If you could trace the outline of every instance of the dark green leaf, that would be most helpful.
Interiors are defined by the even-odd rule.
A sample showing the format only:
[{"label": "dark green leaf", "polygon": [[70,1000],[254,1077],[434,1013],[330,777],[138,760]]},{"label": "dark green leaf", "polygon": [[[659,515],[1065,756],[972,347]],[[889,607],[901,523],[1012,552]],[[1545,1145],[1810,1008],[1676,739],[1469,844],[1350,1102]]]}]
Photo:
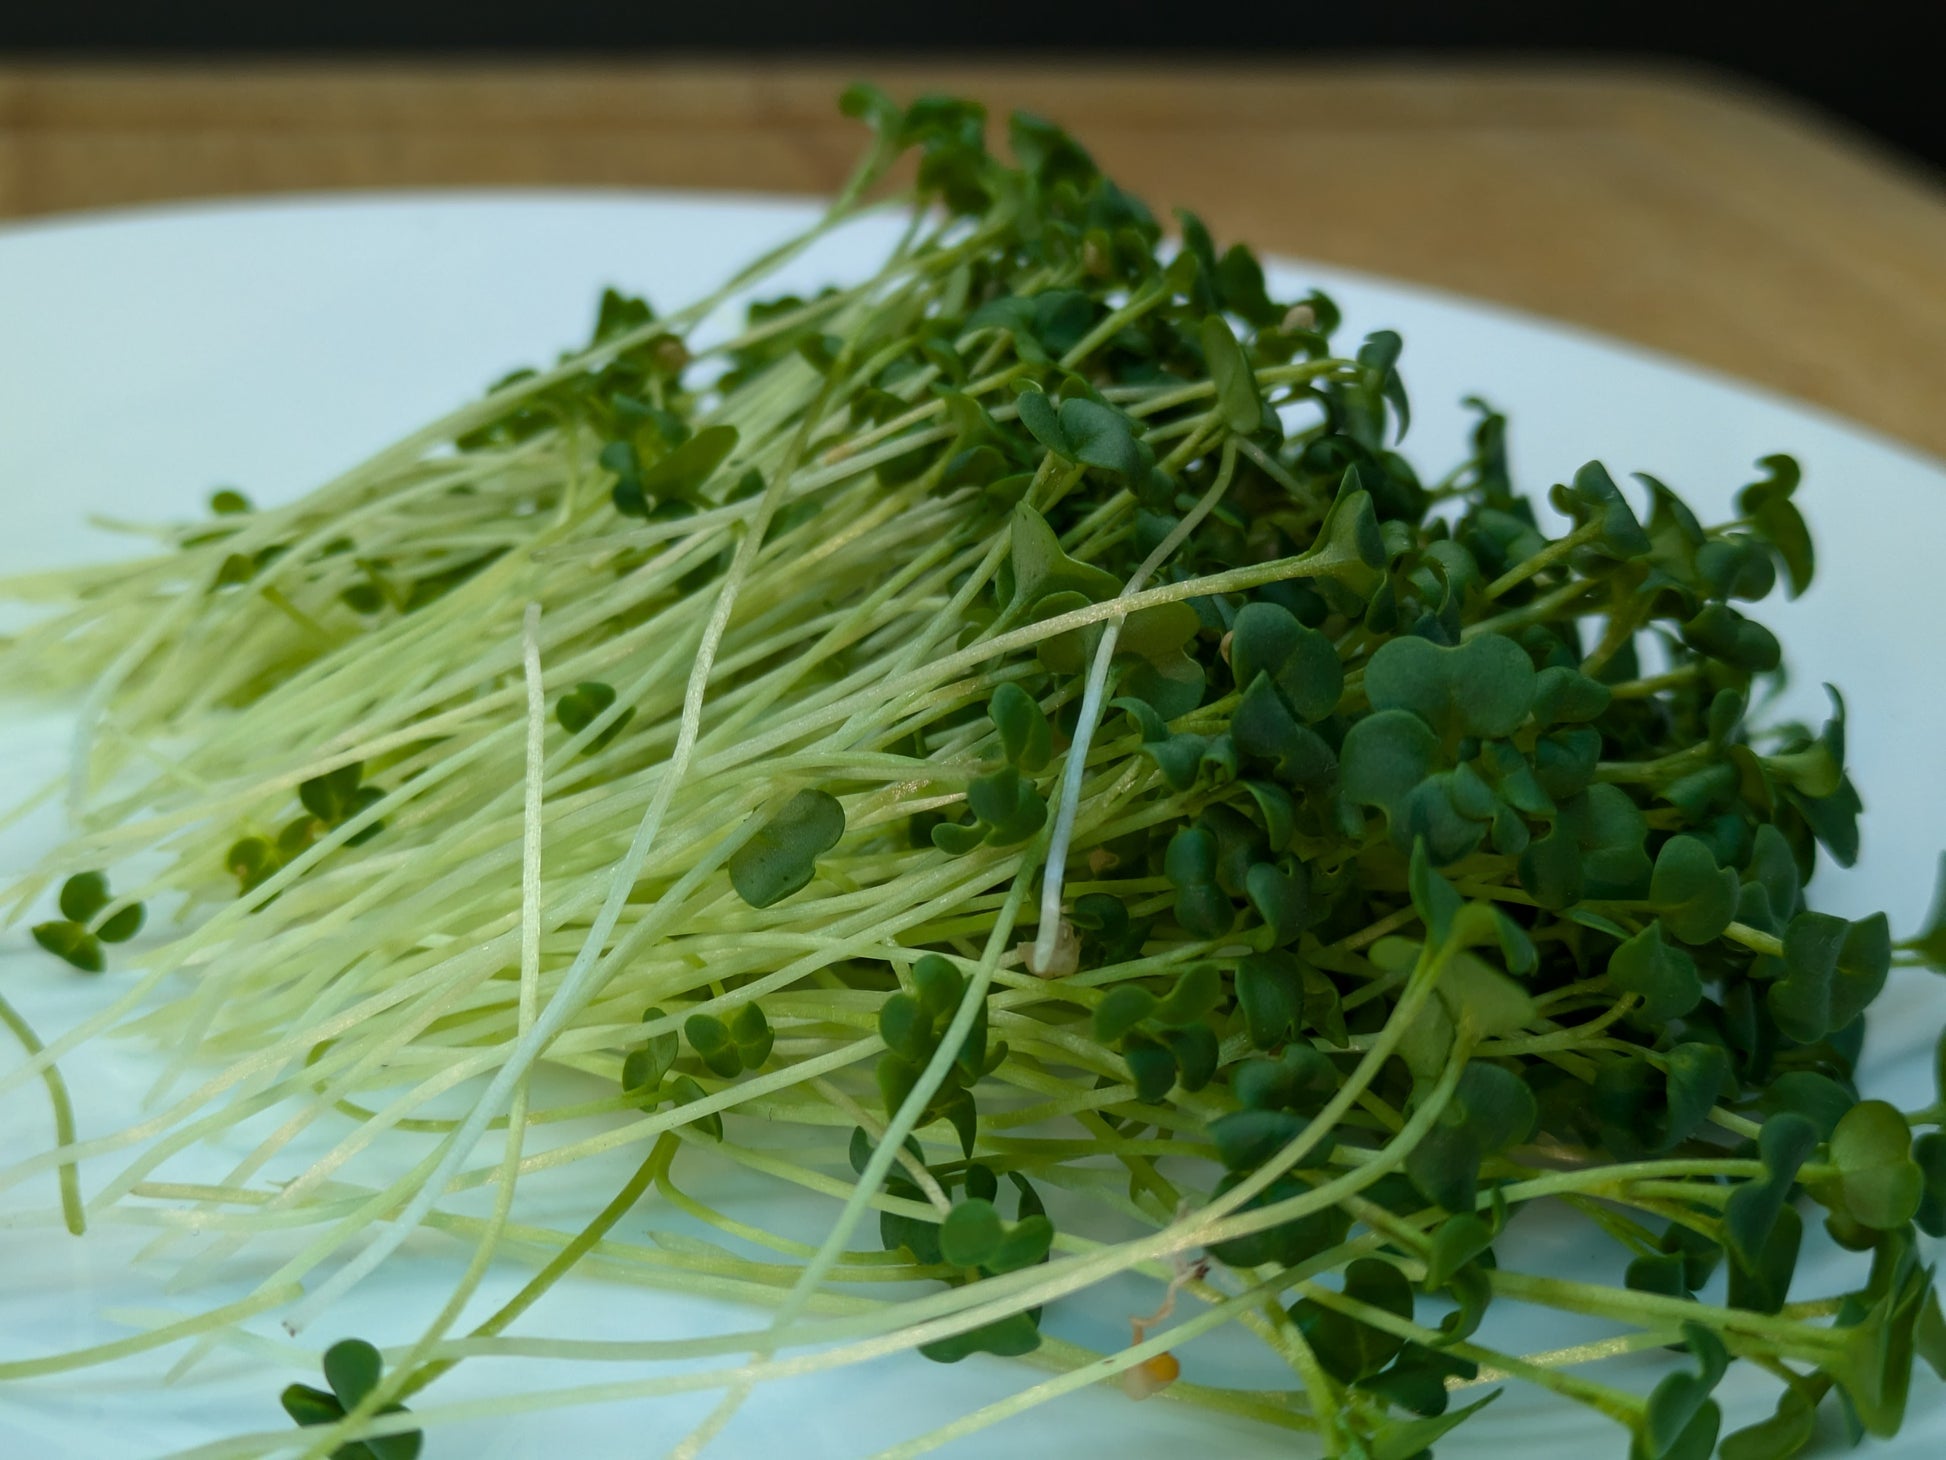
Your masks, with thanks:
[{"label": "dark green leaf", "polygon": [[1654,1460],[1709,1460],[1720,1422],[1720,1412],[1709,1396],[1727,1367],[1728,1354],[1713,1331],[1699,1324],[1683,1324],[1682,1332],[1691,1353],[1698,1359],[1700,1373],[1670,1373],[1659,1382],[1647,1400],[1643,1436],[1643,1452]]},{"label": "dark green leaf", "polygon": [[1055,593],[1076,592],[1092,603],[1118,595],[1122,582],[1102,569],[1073,559],[1060,547],[1058,539],[1041,515],[1023,503],[1016,505],[1011,516],[1010,560],[1017,602],[1032,605]]},{"label": "dark green leaf", "polygon": [[1152,455],[1137,441],[1131,420],[1113,407],[1083,397],[1063,399],[1058,412],[1061,429],[1072,448],[1071,456],[1077,461],[1109,471],[1132,485],[1143,479],[1152,461]]},{"label": "dark green leaf", "polygon": [[1734,871],[1719,868],[1709,848],[1694,836],[1676,835],[1664,843],[1657,856],[1650,886],[1650,899],[1658,911],[1662,925],[1676,938],[1691,944],[1705,944],[1717,938],[1733,919],[1739,886]]},{"label": "dark green leaf", "polygon": [[1412,635],[1387,640],[1374,655],[1366,671],[1366,693],[1375,710],[1397,709],[1408,710],[1443,735],[1470,735],[1486,738],[1509,735],[1527,716],[1534,698],[1537,677],[1530,659],[1512,639],[1490,632],[1450,649]]},{"label": "dark green leaf", "polygon": [[1599,462],[1591,461],[1577,471],[1570,488],[1556,487],[1552,495],[1555,505],[1573,517],[1578,523],[1598,526],[1598,542],[1607,554],[1625,559],[1647,555],[1651,549],[1650,540],[1605,468]]},{"label": "dark green leaf", "polygon": [[[1311,1346],[1321,1365],[1342,1382],[1348,1383],[1378,1374],[1401,1350],[1406,1340],[1307,1298],[1290,1308],[1290,1316]],[[1358,1258],[1345,1269],[1344,1296],[1408,1320],[1412,1313],[1412,1293],[1408,1282],[1395,1266],[1375,1258]]]},{"label": "dark green leaf", "polygon": [[1177,1068],[1175,1057],[1167,1047],[1139,1031],[1130,1031],[1124,1040],[1123,1055],[1139,1100],[1152,1104],[1165,1097],[1176,1082]]},{"label": "dark green leaf", "polygon": [[1936,1130],[1919,1137],[1914,1143],[1912,1157],[1922,1174],[1923,1192],[1914,1219],[1922,1230],[1932,1237],[1946,1237],[1946,1134]]},{"label": "dark green leaf", "polygon": [[1544,724],[1595,721],[1605,713],[1611,701],[1611,692],[1607,686],[1565,666],[1556,665],[1540,670],[1536,677],[1532,711],[1537,722]]},{"label": "dark green leaf", "polygon": [[729,859],[729,879],[740,897],[753,908],[767,908],[805,887],[814,875],[816,859],[837,844],[845,829],[844,811],[836,799],[822,790],[800,791]]},{"label": "dark green leaf", "polygon": [[1249,689],[1260,673],[1269,677],[1290,710],[1300,719],[1312,723],[1333,712],[1343,690],[1343,667],[1329,637],[1300,623],[1287,609],[1273,603],[1255,602],[1241,608],[1231,628],[1230,663],[1238,688]]},{"label": "dark green leaf", "polygon": [[989,1200],[973,1199],[957,1203],[939,1226],[939,1245],[946,1261],[958,1266],[975,1267],[985,1264],[998,1249],[1005,1234],[1005,1224]]},{"label": "dark green leaf", "polygon": [[1780,1213],[1784,1208],[1797,1172],[1819,1143],[1817,1128],[1799,1114],[1783,1113],[1765,1120],[1758,1137],[1759,1154],[1766,1170],[1765,1176],[1744,1182],[1731,1195],[1724,1212],[1724,1233],[1732,1254],[1745,1269],[1758,1267]]},{"label": "dark green leaf", "polygon": [[1246,875],[1245,890],[1250,903],[1262,919],[1274,945],[1286,944],[1294,940],[1305,926],[1309,912],[1310,875],[1303,863],[1292,863],[1289,872],[1272,863],[1260,862],[1252,865]]},{"label": "dark green leaf", "polygon": [[751,1002],[736,1006],[727,1019],[727,1029],[745,1070],[757,1070],[767,1061],[774,1044],[774,1034],[760,1006]]},{"label": "dark green leaf", "polygon": [[1214,1030],[1207,1023],[1194,1023],[1180,1027],[1164,1027],[1157,1030],[1155,1037],[1170,1054],[1176,1066],[1178,1082],[1184,1091],[1193,1093],[1206,1087],[1215,1075],[1220,1059],[1220,1047]]},{"label": "dark green leaf", "polygon": [[1185,930],[1199,937],[1217,937],[1228,931],[1234,921],[1234,907],[1216,884],[1216,839],[1203,826],[1184,827],[1173,836],[1165,853],[1163,873],[1177,889],[1176,915]]},{"label": "dark green leaf", "polygon": [[1498,1397],[1502,1391],[1495,1390],[1470,1404],[1439,1416],[1391,1426],[1373,1441],[1369,1449],[1371,1460],[1430,1460],[1433,1444]]},{"label": "dark green leaf", "polygon": [[1255,378],[1230,327],[1220,316],[1210,315],[1203,320],[1200,333],[1208,370],[1215,388],[1217,402],[1228,428],[1239,435],[1252,436],[1262,424],[1263,408]]},{"label": "dark green leaf", "polygon": [[[685,1105],[704,1099],[707,1093],[691,1076],[679,1075],[671,1083],[671,1093],[677,1106]],[[689,1121],[695,1128],[714,1140],[721,1140],[725,1134],[720,1113],[712,1112]]]},{"label": "dark green leaf", "polygon": [[1444,944],[1464,901],[1454,887],[1430,865],[1424,840],[1417,840],[1414,844],[1409,864],[1408,885],[1413,905],[1427,931],[1428,939],[1435,944]]},{"label": "dark green leaf", "polygon": [[1640,932],[1623,942],[1611,955],[1608,964],[1608,979],[1619,990],[1640,995],[1642,1002],[1638,1017],[1646,1023],[1657,1026],[1690,1013],[1702,999],[1702,987],[1695,960],[1682,949],[1663,942],[1658,922],[1651,922]]},{"label": "dark green leaf", "polygon": [[1213,964],[1193,964],[1180,975],[1170,993],[1156,1005],[1152,1016],[1160,1025],[1183,1027],[1202,1019],[1222,997],[1223,987],[1218,971]]},{"label": "dark green leaf", "polygon": [[1925,1174],[1912,1157],[1912,1135],[1904,1117],[1895,1107],[1883,1101],[1871,1100],[1859,1103],[1844,1115],[1831,1135],[1829,1146],[1831,1162],[1840,1169],[1839,1186],[1844,1209],[1857,1223],[1882,1231],[1902,1227],[1916,1215],[1925,1189]]},{"label": "dark green leaf", "polygon": [[41,923],[31,929],[32,937],[41,948],[85,972],[98,973],[104,970],[105,960],[101,944],[97,938],[78,923],[61,920]]},{"label": "dark green leaf", "polygon": [[1026,1313],[1016,1313],[967,1332],[920,1345],[918,1352],[933,1362],[954,1363],[974,1353],[990,1353],[1003,1357],[1015,1357],[1034,1352],[1040,1346],[1041,1338],[1037,1322]]},{"label": "dark green leaf", "polygon": [[62,916],[72,922],[85,925],[92,920],[110,901],[109,885],[106,876],[97,870],[72,875],[64,882],[59,895],[59,905]]},{"label": "dark green leaf", "polygon": [[1757,464],[1767,469],[1769,476],[1741,490],[1736,505],[1770,543],[1788,572],[1791,598],[1803,593],[1813,577],[1815,561],[1812,540],[1802,518],[1791,499],[1800,479],[1800,468],[1791,457],[1780,454],[1762,457]]},{"label": "dark green leaf", "polygon": [[1852,924],[1830,915],[1806,911],[1791,919],[1784,933],[1783,977],[1772,984],[1767,996],[1768,1006],[1780,1029],[1801,1043],[1812,1043],[1854,1022],[1883,987],[1890,965],[1889,927],[1882,913]]},{"label": "dark green leaf", "polygon": [[1246,1108],[1220,1117],[1210,1123],[1209,1133],[1226,1168],[1234,1171],[1254,1169],[1268,1160],[1305,1130],[1309,1122],[1305,1117],[1277,1109]]},{"label": "dark green leaf", "polygon": [[999,732],[1005,757],[1017,768],[1031,774],[1044,769],[1051,757],[1051,728],[1038,703],[1015,683],[1010,681],[997,688],[989,703],[989,714]]},{"label": "dark green leaf", "polygon": [[334,825],[345,817],[362,777],[362,763],[354,762],[303,782],[299,788],[299,798],[306,810],[328,825]]},{"label": "dark green leaf", "polygon": [[1259,1048],[1272,1051],[1293,1038],[1303,1018],[1303,992],[1300,972],[1295,959],[1285,953],[1274,951],[1249,955],[1240,961],[1235,976],[1235,991],[1252,1043]]},{"label": "dark green leaf", "polygon": [[1488,1249],[1496,1235],[1486,1222],[1471,1212],[1461,1212],[1447,1218],[1435,1229],[1424,1282],[1427,1291],[1434,1291],[1444,1286],[1459,1269]]},{"label": "dark green leaf", "polygon": [[1684,641],[1694,649],[1735,669],[1753,672],[1767,672],[1777,669],[1781,658],[1781,648],[1771,632],[1723,604],[1712,602],[1693,618],[1682,624],[1681,630]]},{"label": "dark green leaf", "polygon": [[[1210,1244],[1211,1254],[1231,1266],[1249,1268],[1269,1263],[1296,1264],[1325,1251],[1342,1241],[1349,1227],[1349,1219],[1340,1209],[1332,1207],[1310,1213],[1259,1232]],[[1263,1192],[1243,1205],[1241,1212],[1253,1211],[1306,1194],[1311,1188],[1299,1178],[1287,1175],[1274,1180]],[[1227,1174],[1216,1186],[1214,1194],[1220,1197],[1245,1178],[1241,1172]]]},{"label": "dark green leaf", "polygon": [[725,1024],[711,1015],[698,1013],[689,1016],[684,1025],[684,1036],[709,1069],[723,1079],[733,1078],[743,1071],[743,1063],[735,1042]]},{"label": "dark green leaf", "polygon": [[1381,808],[1391,816],[1407,795],[1433,772],[1438,754],[1438,741],[1432,730],[1416,716],[1403,709],[1377,712],[1358,721],[1346,735],[1340,756],[1342,793],[1351,803]]},{"label": "dark green leaf", "polygon": [[1154,1013],[1156,1005],[1155,997],[1140,986],[1125,984],[1113,988],[1096,1007],[1092,1019],[1092,1028],[1095,1039],[1105,1044],[1113,1044],[1130,1030]]},{"label": "dark green leaf", "polygon": [[1797,1386],[1787,1386],[1780,1397],[1775,1412],[1765,1420],[1724,1437],[1718,1449],[1719,1460],[1785,1460],[1799,1453],[1812,1439],[1815,1429],[1814,1405]]},{"label": "dark green leaf", "polygon": [[292,1420],[300,1426],[333,1424],[342,1419],[346,1410],[331,1393],[304,1384],[293,1384],[286,1387],[280,1396],[280,1403]]},{"label": "dark green leaf", "polygon": [[[1445,1414],[1450,1400],[1446,1381],[1453,1377],[1467,1382],[1478,1376],[1478,1365],[1469,1360],[1456,1358],[1442,1350],[1408,1341],[1394,1362],[1379,1375],[1357,1382],[1357,1390],[1378,1396],[1393,1405],[1423,1416],[1433,1417]],[[1387,1427],[1375,1443],[1385,1445],[1398,1434],[1398,1427]],[[1416,1453],[1402,1450],[1401,1455]]]},{"label": "dark green leaf", "polygon": [[1778,1075],[1763,1093],[1762,1106],[1767,1113],[1793,1112],[1810,1121],[1822,1139],[1828,1139],[1840,1120],[1857,1102],[1857,1097],[1850,1089],[1825,1075],[1809,1070],[1790,1070]]},{"label": "dark green leaf", "polygon": [[382,1375],[383,1362],[376,1348],[364,1340],[352,1338],[339,1341],[331,1346],[323,1356],[323,1372],[332,1390],[347,1411],[358,1405],[378,1384]]},{"label": "dark green leaf", "polygon": [[1016,398],[1016,407],[1020,421],[1041,445],[1058,455],[1072,459],[1074,450],[1062,427],[1055,407],[1044,393],[1036,389],[1024,392]]},{"label": "dark green leaf", "polygon": [[1335,1087],[1334,1071],[1327,1057],[1313,1046],[1300,1041],[1289,1043],[1276,1059],[1256,1058],[1239,1063],[1232,1076],[1232,1091],[1245,1108],[1314,1111],[1322,1105],[1324,1096]]},{"label": "dark green leaf", "polygon": [[1653,1253],[1636,1257],[1629,1263],[1625,1272],[1625,1286],[1631,1290],[1678,1298],[1690,1296],[1690,1290],[1685,1280],[1685,1263],[1681,1255],[1673,1253]]},{"label": "dark green leaf", "polygon": [[638,487],[645,496],[652,499],[671,498],[681,500],[692,499],[735,449],[740,436],[734,426],[718,425],[705,427],[641,474]]}]

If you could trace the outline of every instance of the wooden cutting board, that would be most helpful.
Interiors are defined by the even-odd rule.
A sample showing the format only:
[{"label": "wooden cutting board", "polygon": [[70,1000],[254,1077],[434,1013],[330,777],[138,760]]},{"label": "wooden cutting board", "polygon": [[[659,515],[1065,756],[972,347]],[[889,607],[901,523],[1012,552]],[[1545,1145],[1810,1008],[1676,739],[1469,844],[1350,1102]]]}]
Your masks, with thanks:
[{"label": "wooden cutting board", "polygon": [[900,96],[934,89],[979,97],[997,114],[1023,105],[1076,129],[1110,173],[1157,205],[1195,209],[1219,236],[1489,298],[1610,332],[1761,382],[1946,455],[1946,190],[1831,124],[1709,76],[1630,69],[1114,65],[1085,70],[1021,63],[915,65],[859,63],[671,62],[530,65],[410,62],[196,65],[0,64],[0,215],[24,216],[162,200],[299,190],[444,186],[665,186],[819,193],[837,185],[860,141],[833,103],[843,83],[868,74]]}]

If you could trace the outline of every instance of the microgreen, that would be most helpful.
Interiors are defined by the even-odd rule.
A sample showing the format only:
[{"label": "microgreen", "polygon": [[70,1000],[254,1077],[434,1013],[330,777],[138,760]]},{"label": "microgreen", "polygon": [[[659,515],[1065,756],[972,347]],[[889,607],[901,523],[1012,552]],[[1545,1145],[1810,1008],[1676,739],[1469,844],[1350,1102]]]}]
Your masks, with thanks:
[{"label": "microgreen", "polygon": [[[1794,461],[1767,456],[1727,522],[1708,526],[1664,483],[1589,461],[1561,484],[1516,482],[1506,420],[1480,400],[1468,457],[1423,477],[1408,458],[1407,342],[1389,330],[1343,343],[1329,298],[1275,298],[1255,256],[1180,214],[1181,248],[1056,125],[1017,115],[998,154],[978,104],[852,89],[843,102],[874,139],[827,221],[676,315],[609,290],[589,341],[291,505],[258,507],[228,488],[155,559],[36,582],[67,601],[0,648],[0,680],[89,693],[72,790],[80,827],[20,897],[62,885],[38,943],[90,972],[145,918],[95,867],[115,848],[183,923],[151,949],[138,1028],[215,1072],[139,1131],[226,1150],[242,1121],[276,1107],[283,1132],[218,1186],[160,1186],[114,1132],[79,1148],[52,1063],[135,1012],[117,1002],[49,1051],[0,1004],[56,1100],[60,1146],[107,1160],[98,1205],[137,1199],[256,1253],[300,1225],[321,1235],[278,1270],[312,1315],[423,1223],[472,1242],[477,1277],[506,1233],[548,1257],[522,1294],[451,1349],[465,1288],[392,1374],[354,1340],[284,1399],[321,1454],[375,1460],[418,1453],[397,1406],[463,1359],[552,1351],[510,1322],[570,1270],[779,1305],[771,1327],[614,1355],[725,1366],[642,1385],[722,1384],[724,1419],[756,1382],[803,1360],[1035,1354],[1070,1384],[1140,1363],[1153,1383],[1179,1372],[1152,1344],[1240,1317],[1289,1371],[1268,1393],[1175,1384],[1177,1398],[1313,1433],[1332,1455],[1417,1460],[1478,1408],[1451,1395],[1489,1370],[1591,1406],[1640,1460],[1703,1460],[1722,1424],[1715,1393],[1730,1363],[1754,1359],[1786,1386],[1773,1416],[1721,1441],[1740,1460],[1794,1453],[1826,1407],[1860,1434],[1897,1429],[1915,1356],[1946,1364],[1946,1332],[1912,1233],[1946,1231],[1946,1095],[1913,1112],[1858,1095],[1864,1023],[1894,964],[1946,967],[1946,898],[1917,932],[1819,910],[1816,868],[1860,851],[1843,698],[1820,727],[1776,722],[1768,709],[1787,658],[1764,604],[1810,584],[1815,560]],[[887,191],[908,207],[906,236],[872,278],[810,294],[752,295],[772,269]],[[704,1185],[730,1164],[840,1205],[817,1256]],[[1153,1281],[1160,1306],[1120,1357],[1042,1338],[1042,1314]],[[577,1226],[526,1213],[530,1180],[637,1143],[641,1170]],[[1604,1337],[1539,1362],[1486,1341],[1500,1297],[1577,1312]],[[1530,1205],[1590,1224],[1614,1249],[1571,1278],[1545,1275],[1519,1216]],[[1794,1279],[1809,1215],[1848,1253],[1848,1292],[1814,1305]],[[1580,1358],[1680,1341],[1681,1364],[1629,1393],[1582,1373]],[[495,1122],[511,1127],[490,1222],[449,1200]],[[339,1143],[307,1174],[268,1159],[314,1125]],[[910,1454],[1049,1397],[1039,1387],[914,1442]],[[745,323],[718,346],[691,331],[734,298]],[[361,1152],[432,1137],[437,1150],[366,1170]],[[214,1317],[164,1326],[144,1343],[206,1336]],[[736,1243],[664,1228],[665,1204]],[[632,1211],[655,1242],[603,1240]]]},{"label": "microgreen", "polygon": [[[282,1392],[281,1404],[294,1422],[301,1426],[331,1425],[340,1421],[378,1387],[384,1368],[380,1353],[365,1340],[345,1339],[333,1344],[323,1355],[322,1366],[328,1389],[293,1383]],[[393,1434],[349,1441],[331,1451],[332,1460],[417,1460],[424,1442],[421,1431],[411,1430]],[[381,1414],[407,1413],[403,1405],[387,1404],[377,1411]]]},{"label": "microgreen", "polygon": [[123,900],[120,905],[102,915],[114,901],[107,876],[98,870],[71,875],[62,885],[58,901],[61,918],[34,925],[30,932],[39,946],[80,971],[100,973],[106,967],[104,946],[127,942],[141,931],[147,914],[143,903]]}]

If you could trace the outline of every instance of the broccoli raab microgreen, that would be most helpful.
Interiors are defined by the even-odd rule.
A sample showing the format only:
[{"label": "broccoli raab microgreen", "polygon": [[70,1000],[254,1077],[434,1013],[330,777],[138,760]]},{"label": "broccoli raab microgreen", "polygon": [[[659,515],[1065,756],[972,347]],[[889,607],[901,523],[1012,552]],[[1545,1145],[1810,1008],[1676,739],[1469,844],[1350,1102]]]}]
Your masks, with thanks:
[{"label": "broccoli raab microgreen", "polygon": [[[76,1160],[99,1169],[90,1208],[178,1207],[217,1258],[300,1225],[315,1237],[249,1300],[142,1332],[158,1348],[274,1311],[298,1332],[421,1227],[468,1244],[467,1278],[429,1325],[325,1355],[330,1390],[290,1388],[291,1428],[243,1437],[223,1454],[412,1455],[468,1407],[417,1397],[463,1360],[590,1350],[636,1366],[604,1396],[720,1389],[723,1402],[674,1453],[699,1454],[758,1381],[912,1348],[932,1360],[1030,1354],[1055,1376],[886,1452],[912,1456],[1100,1380],[1309,1435],[1323,1455],[1423,1457],[1505,1382],[1532,1382],[1614,1421],[1635,1460],[1790,1456],[1824,1407],[1858,1434],[1898,1430],[1915,1355],[1946,1366],[1946,1331],[1916,1233],[1946,1234],[1946,1100],[1911,1114],[1857,1094],[1862,1019],[1895,962],[1942,963],[1946,911],[1910,940],[1806,905],[1816,861],[1854,859],[1860,803],[1846,772],[1843,700],[1821,728],[1751,720],[1782,650],[1750,605],[1809,583],[1814,562],[1789,459],[1765,459],[1729,522],[1705,525],[1659,481],[1625,494],[1599,462],[1550,489],[1561,535],[1509,478],[1505,420],[1481,403],[1470,458],[1433,481],[1398,453],[1410,420],[1396,334],[1340,347],[1328,298],[1273,299],[1255,257],[1180,216],[1181,248],[1060,129],[1017,115],[997,156],[977,105],[848,93],[876,140],[825,222],[676,316],[611,291],[586,349],[529,372],[292,505],[256,506],[230,489],[160,557],[70,575],[68,603],[5,646],[6,682],[87,690],[68,794],[76,831],[14,898],[17,913],[67,878],[42,946],[89,971],[158,904],[183,917],[85,1023],[45,1048],[6,1010],[57,1102],[60,1147],[7,1177],[61,1170],[77,1228]],[[187,1142],[274,1107],[290,1114],[225,1184],[159,1183],[144,1132],[74,1139],[54,1061],[127,1026],[227,1071],[145,1124]],[[721,1235],[603,1251],[643,1283],[772,1305],[765,1322],[680,1345],[509,1337],[506,1329],[618,1226],[662,1208]],[[458,1315],[510,1229],[528,1127],[557,1125],[542,1166],[628,1148],[640,1167],[577,1231],[520,1230],[545,1261],[520,1294],[468,1330]],[[694,336],[696,321],[889,190],[912,225],[873,278],[811,296],[759,299],[727,342]],[[836,1201],[815,1250],[717,1211],[676,1177],[705,1151]],[[1063,1302],[1117,1274],[1156,1285],[1126,1349],[1103,1356],[1058,1336]],[[1510,1219],[1549,1207],[1614,1239],[1613,1270],[1565,1278],[1531,1270]],[[1502,1304],[1564,1310],[1606,1324],[1610,1338],[1551,1355],[1503,1352],[1480,1326]],[[1229,1388],[1195,1340],[1241,1324],[1288,1367],[1283,1385]],[[1778,1381],[1776,1415],[1726,1438],[1713,1389],[1739,1359]],[[1797,1293],[1792,1274],[1811,1221],[1858,1255],[1849,1291]],[[1586,1363],[1662,1346],[1682,1358],[1644,1397]],[[411,1171],[363,1181],[349,1159],[370,1140],[418,1147]],[[312,1170],[279,1153],[318,1131],[340,1144]],[[0,1366],[14,1379],[91,1362],[87,1351]],[[447,1193],[485,1182],[493,1215],[459,1216]],[[489,1129],[506,1133],[498,1159],[464,1172]]]}]

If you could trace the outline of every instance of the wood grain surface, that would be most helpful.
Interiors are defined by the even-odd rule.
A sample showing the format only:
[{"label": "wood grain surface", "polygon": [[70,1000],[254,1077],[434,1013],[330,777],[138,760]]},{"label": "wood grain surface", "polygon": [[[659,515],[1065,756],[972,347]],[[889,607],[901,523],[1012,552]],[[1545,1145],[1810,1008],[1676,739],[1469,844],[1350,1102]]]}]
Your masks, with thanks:
[{"label": "wood grain surface", "polygon": [[1120,65],[1079,71],[1024,63],[914,65],[860,60],[848,63],[680,62],[601,64],[270,63],[138,65],[0,63],[0,215],[26,216],[128,204],[278,191],[459,185],[654,186],[822,193],[839,182],[861,139],[833,104],[844,82],[869,75],[899,95],[938,89],[980,97],[996,113],[1024,105],[1076,129],[1111,174],[1161,208],[1179,204],[1200,212],[1218,236],[1494,299],[1642,342],[1820,403],[1939,454],[1946,450],[1946,189],[1819,120],[1709,76],[1636,70]]}]

